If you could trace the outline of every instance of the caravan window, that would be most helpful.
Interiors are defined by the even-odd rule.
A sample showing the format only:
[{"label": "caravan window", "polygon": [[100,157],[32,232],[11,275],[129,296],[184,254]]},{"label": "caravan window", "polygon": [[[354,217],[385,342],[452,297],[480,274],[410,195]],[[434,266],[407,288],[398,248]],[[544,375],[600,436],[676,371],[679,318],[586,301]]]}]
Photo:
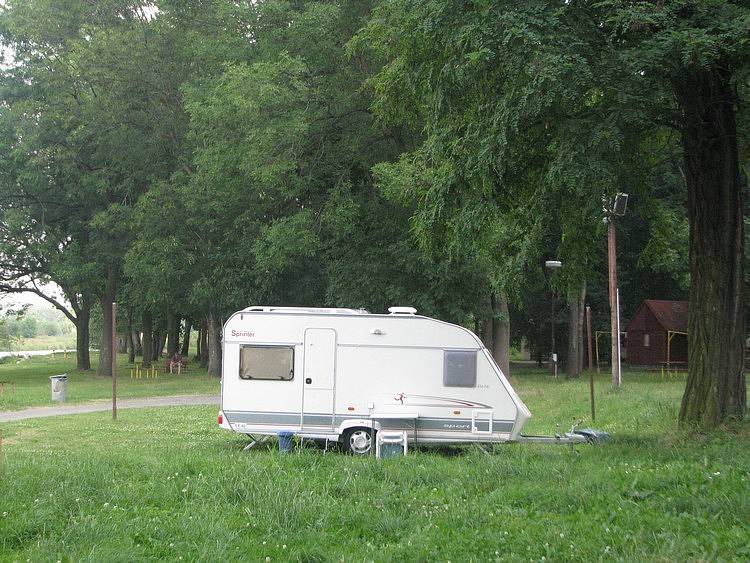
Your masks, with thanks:
[{"label": "caravan window", "polygon": [[446,350],[444,353],[444,362],[443,385],[453,387],[475,387],[477,375],[477,351],[454,351]]},{"label": "caravan window", "polygon": [[262,346],[241,346],[240,351],[239,375],[242,380],[267,380],[288,381],[293,379],[294,347]]}]

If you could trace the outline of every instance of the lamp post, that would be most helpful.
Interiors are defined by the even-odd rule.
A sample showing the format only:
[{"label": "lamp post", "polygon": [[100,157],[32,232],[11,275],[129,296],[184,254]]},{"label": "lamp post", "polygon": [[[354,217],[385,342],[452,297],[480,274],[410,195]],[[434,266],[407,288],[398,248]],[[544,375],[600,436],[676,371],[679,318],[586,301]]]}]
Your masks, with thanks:
[{"label": "lamp post", "polygon": [[605,209],[605,221],[608,226],[608,257],[609,297],[611,317],[612,375],[612,386],[619,389],[621,383],[621,358],[619,304],[619,292],[617,280],[615,216],[624,216],[627,206],[628,194],[618,193],[612,202],[611,207]]},{"label": "lamp post", "polygon": [[[554,295],[551,290],[551,341],[550,364],[551,364],[554,377],[557,377],[558,373],[558,364],[556,351],[555,332],[555,304]],[[561,267],[562,263],[556,260],[547,260],[545,263],[545,271],[552,271]]]}]

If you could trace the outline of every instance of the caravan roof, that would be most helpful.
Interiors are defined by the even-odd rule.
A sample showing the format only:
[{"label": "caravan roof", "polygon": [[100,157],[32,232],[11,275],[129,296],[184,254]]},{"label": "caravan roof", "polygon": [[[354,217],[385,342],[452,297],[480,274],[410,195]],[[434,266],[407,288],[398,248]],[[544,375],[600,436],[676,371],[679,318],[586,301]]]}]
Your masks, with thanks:
[{"label": "caravan roof", "polygon": [[259,306],[250,306],[239,312],[244,313],[250,312],[267,313],[298,314],[327,315],[353,315],[392,316],[415,316],[417,311],[414,307],[390,307],[387,314],[374,314],[364,309],[340,308],[291,307]]},{"label": "caravan roof", "polygon": [[262,306],[253,306],[245,308],[242,312],[262,312],[285,313],[290,313],[325,314],[348,315],[363,315],[370,314],[368,310],[362,309],[340,308],[321,308],[299,307],[284,307]]}]

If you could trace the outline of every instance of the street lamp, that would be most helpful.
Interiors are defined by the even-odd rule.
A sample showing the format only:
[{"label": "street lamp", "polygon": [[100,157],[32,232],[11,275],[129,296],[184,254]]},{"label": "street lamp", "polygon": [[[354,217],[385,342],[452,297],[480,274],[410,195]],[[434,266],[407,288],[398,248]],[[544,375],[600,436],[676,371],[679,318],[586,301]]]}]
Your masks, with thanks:
[{"label": "street lamp", "polygon": [[621,383],[621,353],[619,307],[619,292],[617,280],[616,249],[616,235],[614,218],[625,214],[627,206],[628,194],[617,193],[610,207],[605,206],[605,221],[608,225],[608,259],[609,281],[609,296],[611,316],[612,370],[612,386],[619,389]]},{"label": "street lamp", "polygon": [[[556,350],[555,335],[555,308],[554,295],[551,291],[551,347],[550,360],[554,377],[558,375],[557,371],[558,366]],[[550,272],[563,266],[561,261],[555,260],[549,260],[545,261],[545,269]]]}]

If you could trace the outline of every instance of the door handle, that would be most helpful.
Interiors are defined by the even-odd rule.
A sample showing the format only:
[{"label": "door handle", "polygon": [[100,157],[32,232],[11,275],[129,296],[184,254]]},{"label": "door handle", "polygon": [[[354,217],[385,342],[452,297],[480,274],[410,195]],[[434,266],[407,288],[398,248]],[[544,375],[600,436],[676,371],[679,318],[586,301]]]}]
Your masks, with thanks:
[{"label": "door handle", "polygon": [[305,381],[306,384],[311,384],[312,382],[312,378],[306,378]]}]

